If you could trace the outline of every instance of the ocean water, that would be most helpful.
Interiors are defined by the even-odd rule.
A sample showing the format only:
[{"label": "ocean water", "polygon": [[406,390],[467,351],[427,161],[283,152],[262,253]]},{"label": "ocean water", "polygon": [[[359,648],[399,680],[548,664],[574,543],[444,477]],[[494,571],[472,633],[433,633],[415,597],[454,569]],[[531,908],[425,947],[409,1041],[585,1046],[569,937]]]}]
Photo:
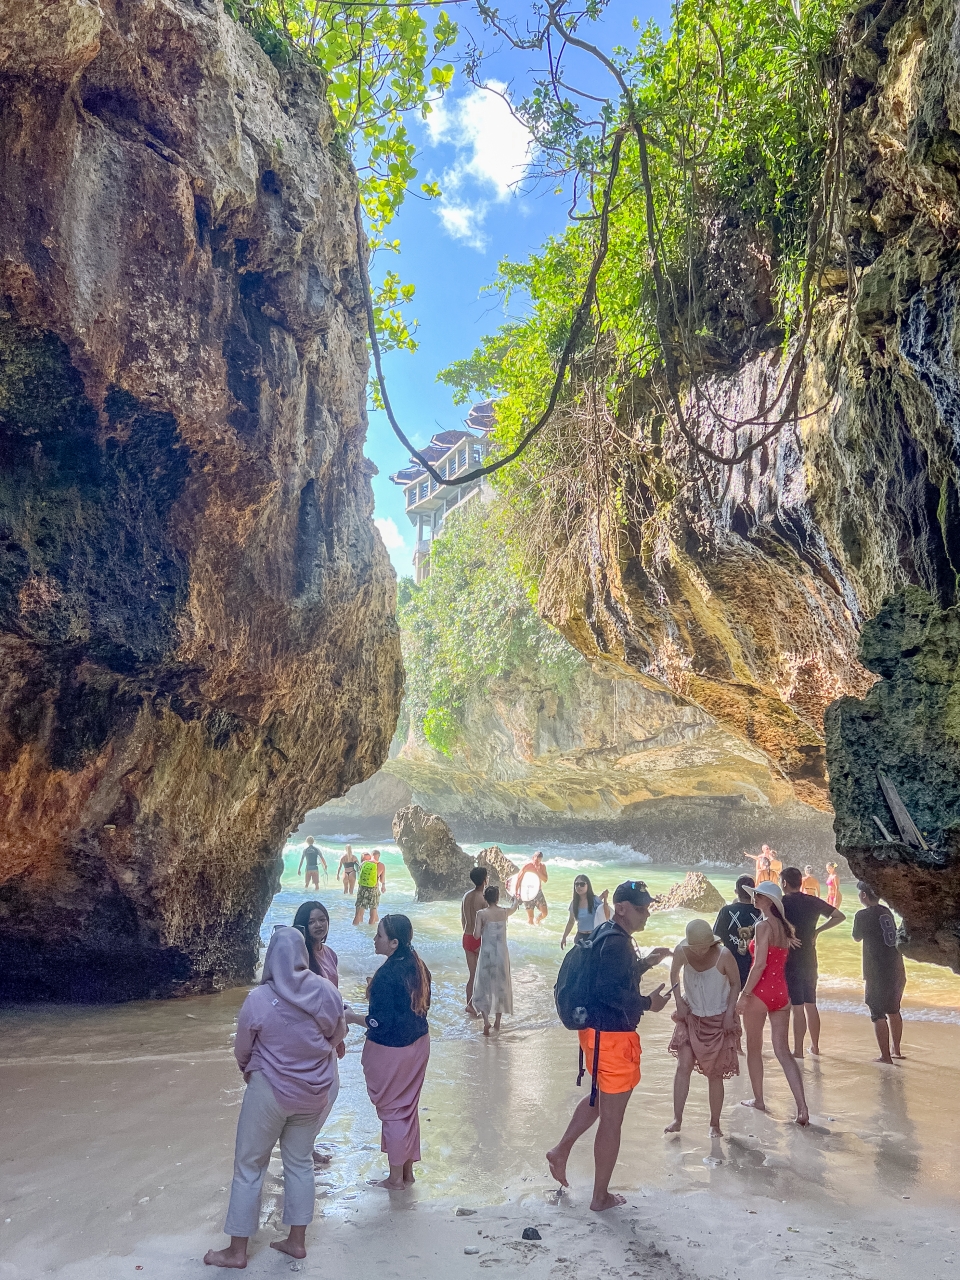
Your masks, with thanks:
[{"label": "ocean water", "polygon": [[[501,845],[505,854],[519,864],[542,848],[550,878],[544,888],[550,912],[542,926],[530,928],[522,911],[510,920],[509,937],[518,1014],[529,1027],[556,1022],[551,991],[563,953],[558,945],[566,922],[575,875],[587,874],[596,892],[627,879],[644,879],[653,894],[665,892],[692,868],[651,863],[631,848],[607,842],[596,844]],[[387,871],[387,889],[381,904],[381,915],[391,911],[406,913],[414,924],[415,944],[434,974],[435,985],[450,998],[437,1002],[437,1015],[447,1023],[444,1034],[464,1034],[458,989],[466,981],[458,902],[415,903],[415,887],[397,846],[353,838],[350,842],[356,855],[378,846]],[[353,899],[344,896],[334,877],[348,832],[342,838],[317,841],[330,867],[326,884],[321,869],[321,892],[308,895],[321,899],[331,912],[330,943],[339,954],[344,995],[360,999],[366,978],[380,962],[372,950],[371,929],[352,927]],[[818,938],[819,1002],[824,1009],[868,1015],[862,1002],[861,947],[852,940],[852,918],[859,905],[853,883],[842,886],[847,921]],[[960,977],[942,967],[906,960],[907,984],[903,1011],[906,1019],[960,1024]],[[290,923],[297,907],[305,898],[302,878],[295,875],[304,843],[300,841],[286,846],[281,890],[276,896],[263,924],[264,940],[277,923]],[[655,913],[637,941],[642,946],[673,945],[683,937],[688,911]],[[727,900],[733,899],[736,876],[749,871],[699,864],[695,869],[703,872]],[[483,845],[464,844],[465,851],[476,855]],[[655,976],[666,978],[669,970],[665,965]]]}]

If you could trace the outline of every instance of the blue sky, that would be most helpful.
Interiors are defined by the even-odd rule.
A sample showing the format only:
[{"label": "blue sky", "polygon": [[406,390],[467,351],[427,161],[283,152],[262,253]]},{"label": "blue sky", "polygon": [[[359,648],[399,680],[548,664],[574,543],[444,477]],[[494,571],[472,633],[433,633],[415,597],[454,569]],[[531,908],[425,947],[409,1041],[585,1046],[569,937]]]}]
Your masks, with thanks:
[{"label": "blue sky", "polygon": [[[427,122],[414,121],[410,129],[419,147],[419,181],[437,179],[445,195],[439,202],[409,198],[388,233],[402,242],[400,258],[386,254],[373,273],[392,267],[417,290],[408,314],[419,320],[417,352],[392,352],[385,357],[386,382],[397,418],[415,445],[425,444],[435,431],[459,426],[469,406],[455,406],[449,390],[435,379],[440,368],[469,355],[482,337],[503,323],[496,296],[481,292],[495,277],[497,262],[504,256],[519,260],[529,257],[548,236],[563,231],[568,202],[548,185],[532,190],[523,181],[529,156],[528,139],[498,94],[472,87],[459,73],[450,92]],[[408,457],[381,412],[371,412],[366,452],[380,470],[373,480],[377,523],[399,575],[411,574],[414,530],[405,516],[401,490],[388,477],[406,464]],[[615,44],[635,45],[634,19],[667,25],[670,6],[662,0],[612,1],[602,22],[580,31],[608,51]],[[484,65],[485,81],[510,96],[522,98],[541,55],[500,48]],[[597,62],[582,55],[567,68],[572,82],[598,94],[610,94],[614,85]],[[477,37],[481,35],[479,21],[452,10]]]}]

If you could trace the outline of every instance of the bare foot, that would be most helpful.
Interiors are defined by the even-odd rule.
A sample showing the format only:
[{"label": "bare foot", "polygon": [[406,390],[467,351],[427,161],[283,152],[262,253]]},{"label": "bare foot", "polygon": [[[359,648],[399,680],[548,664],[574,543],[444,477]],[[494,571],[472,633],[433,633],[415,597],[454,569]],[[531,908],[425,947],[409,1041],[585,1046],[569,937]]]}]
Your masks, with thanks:
[{"label": "bare foot", "polygon": [[621,1195],[608,1192],[602,1200],[593,1200],[590,1206],[591,1210],[598,1212],[602,1212],[612,1208],[624,1205],[626,1201],[625,1197]]},{"label": "bare foot", "polygon": [[320,1169],[324,1168],[330,1164],[333,1157],[329,1154],[317,1152],[316,1150],[312,1153],[314,1169]]},{"label": "bare foot", "polygon": [[489,1036],[491,1033],[491,1027],[489,1024],[485,1024],[483,1032],[483,1036]]},{"label": "bare foot", "polygon": [[395,1182],[389,1177],[380,1180],[368,1179],[368,1186],[390,1190],[404,1190],[406,1185],[403,1181]]},{"label": "bare foot", "polygon": [[403,1181],[405,1187],[409,1187],[414,1185],[416,1181],[415,1177],[412,1173],[409,1175],[405,1175]]},{"label": "bare foot", "polygon": [[892,1058],[888,1057],[881,1056],[874,1059],[873,1061],[880,1064],[890,1065],[894,1065]]},{"label": "bare foot", "polygon": [[821,1057],[819,1046],[810,1046],[809,1051],[810,1056],[817,1057]]},{"label": "bare foot", "polygon": [[709,1130],[709,1135],[711,1138],[718,1137],[716,1138],[723,1137],[722,1130],[718,1124],[711,1124]]},{"label": "bare foot", "polygon": [[302,1245],[291,1243],[289,1238],[284,1240],[276,1241],[270,1243],[270,1247],[293,1258],[302,1259],[306,1257],[306,1250]]},{"label": "bare foot", "polygon": [[206,1253],[203,1260],[205,1264],[223,1268],[245,1269],[247,1264],[246,1254],[240,1255],[228,1248],[220,1250],[211,1250]]},{"label": "bare foot", "polygon": [[792,1054],[793,1058],[803,1059],[804,1053],[802,1049],[799,1050],[795,1049]]},{"label": "bare foot", "polygon": [[664,1133],[679,1133],[681,1129],[682,1120],[676,1119],[664,1129]]},{"label": "bare foot", "polygon": [[476,1018],[481,1016],[479,1012],[470,1004],[465,1005],[465,1013],[470,1016]]},{"label": "bare foot", "polygon": [[546,1158],[551,1176],[563,1187],[569,1186],[566,1176],[566,1165],[567,1157],[563,1155],[554,1148],[546,1153]]},{"label": "bare foot", "polygon": [[893,1050],[892,1057],[895,1059],[902,1060],[906,1058],[906,1055],[901,1052],[897,1050]]},{"label": "bare foot", "polygon": [[799,1109],[795,1123],[801,1127],[808,1127],[810,1122],[808,1109],[805,1107]]},{"label": "bare foot", "polygon": [[740,1105],[762,1111],[766,1111],[764,1103],[755,1099],[751,1099],[749,1100],[741,1100]]}]

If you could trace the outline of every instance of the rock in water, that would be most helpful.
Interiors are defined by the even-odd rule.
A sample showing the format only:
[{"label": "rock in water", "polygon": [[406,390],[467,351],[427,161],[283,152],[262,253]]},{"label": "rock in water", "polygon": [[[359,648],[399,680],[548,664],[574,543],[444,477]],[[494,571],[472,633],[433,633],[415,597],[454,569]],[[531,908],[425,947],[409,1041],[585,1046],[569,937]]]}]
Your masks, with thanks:
[{"label": "rock in water", "polygon": [[0,795],[0,996],[107,999],[212,989],[253,976],[261,918],[277,883],[278,852],[306,810],[370,775],[385,758],[396,720],[402,675],[394,609],[394,576],[372,521],[371,464],[363,458],[367,361],[355,224],[356,182],[323,97],[323,76],[301,64],[281,72],[214,0],[153,0],[148,4],[25,1],[1,8],[0,187]]},{"label": "rock in water", "polygon": [[417,902],[425,902],[460,898],[471,886],[468,873],[476,864],[475,860],[464,852],[456,842],[449,827],[440,817],[428,813],[418,805],[411,805],[397,811],[393,821],[393,835],[417,889]]},{"label": "rock in water", "polygon": [[692,871],[687,873],[683,881],[676,884],[664,895],[656,896],[651,910],[652,912],[682,909],[715,915],[724,904],[723,896],[701,872]]},{"label": "rock in water", "polygon": [[481,850],[476,859],[477,864],[488,869],[489,876],[488,883],[503,888],[510,877],[517,874],[520,869],[513,861],[506,857],[499,846],[494,845]]}]

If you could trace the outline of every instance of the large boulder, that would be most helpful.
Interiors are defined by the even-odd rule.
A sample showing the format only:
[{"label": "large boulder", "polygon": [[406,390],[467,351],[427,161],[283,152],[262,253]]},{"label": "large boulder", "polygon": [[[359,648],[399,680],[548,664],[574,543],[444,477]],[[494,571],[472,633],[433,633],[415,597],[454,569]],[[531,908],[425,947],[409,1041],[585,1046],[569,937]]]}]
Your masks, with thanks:
[{"label": "large boulder", "polygon": [[438,816],[427,812],[418,805],[410,805],[398,810],[393,821],[393,836],[402,854],[406,866],[416,886],[418,903],[459,898],[470,888],[469,872],[476,864],[476,860],[465,853],[456,842],[448,825]]},{"label": "large boulder", "polygon": [[307,810],[372,774],[387,756],[402,686],[393,572],[372,521],[371,463],[363,457],[368,362],[355,215],[357,182],[325,100],[323,73],[299,64],[280,70],[215,0],[20,0],[0,8],[0,656],[0,997],[104,1000],[210,989],[251,979],[284,839]]},{"label": "large boulder", "polygon": [[[854,874],[867,880],[903,917],[902,950],[914,959],[944,964],[960,972],[960,606],[943,609],[923,590],[911,586],[891,598],[863,630],[860,660],[880,678],[863,699],[843,698],[833,704],[826,716],[827,751],[838,853],[846,857]],[[909,830],[901,831],[890,800],[897,796],[921,834],[924,849]],[[885,796],[879,774],[895,793]],[[885,839],[878,822],[893,839]]]},{"label": "large boulder", "polygon": [[476,859],[477,864],[488,869],[488,883],[503,888],[510,877],[517,874],[520,870],[519,866],[506,856],[498,845],[493,845],[481,850]]},{"label": "large boulder", "polygon": [[724,904],[724,899],[714,885],[700,872],[689,871],[683,881],[674,885],[666,894],[655,897],[651,910],[655,912],[682,909],[695,912],[715,915]]}]

